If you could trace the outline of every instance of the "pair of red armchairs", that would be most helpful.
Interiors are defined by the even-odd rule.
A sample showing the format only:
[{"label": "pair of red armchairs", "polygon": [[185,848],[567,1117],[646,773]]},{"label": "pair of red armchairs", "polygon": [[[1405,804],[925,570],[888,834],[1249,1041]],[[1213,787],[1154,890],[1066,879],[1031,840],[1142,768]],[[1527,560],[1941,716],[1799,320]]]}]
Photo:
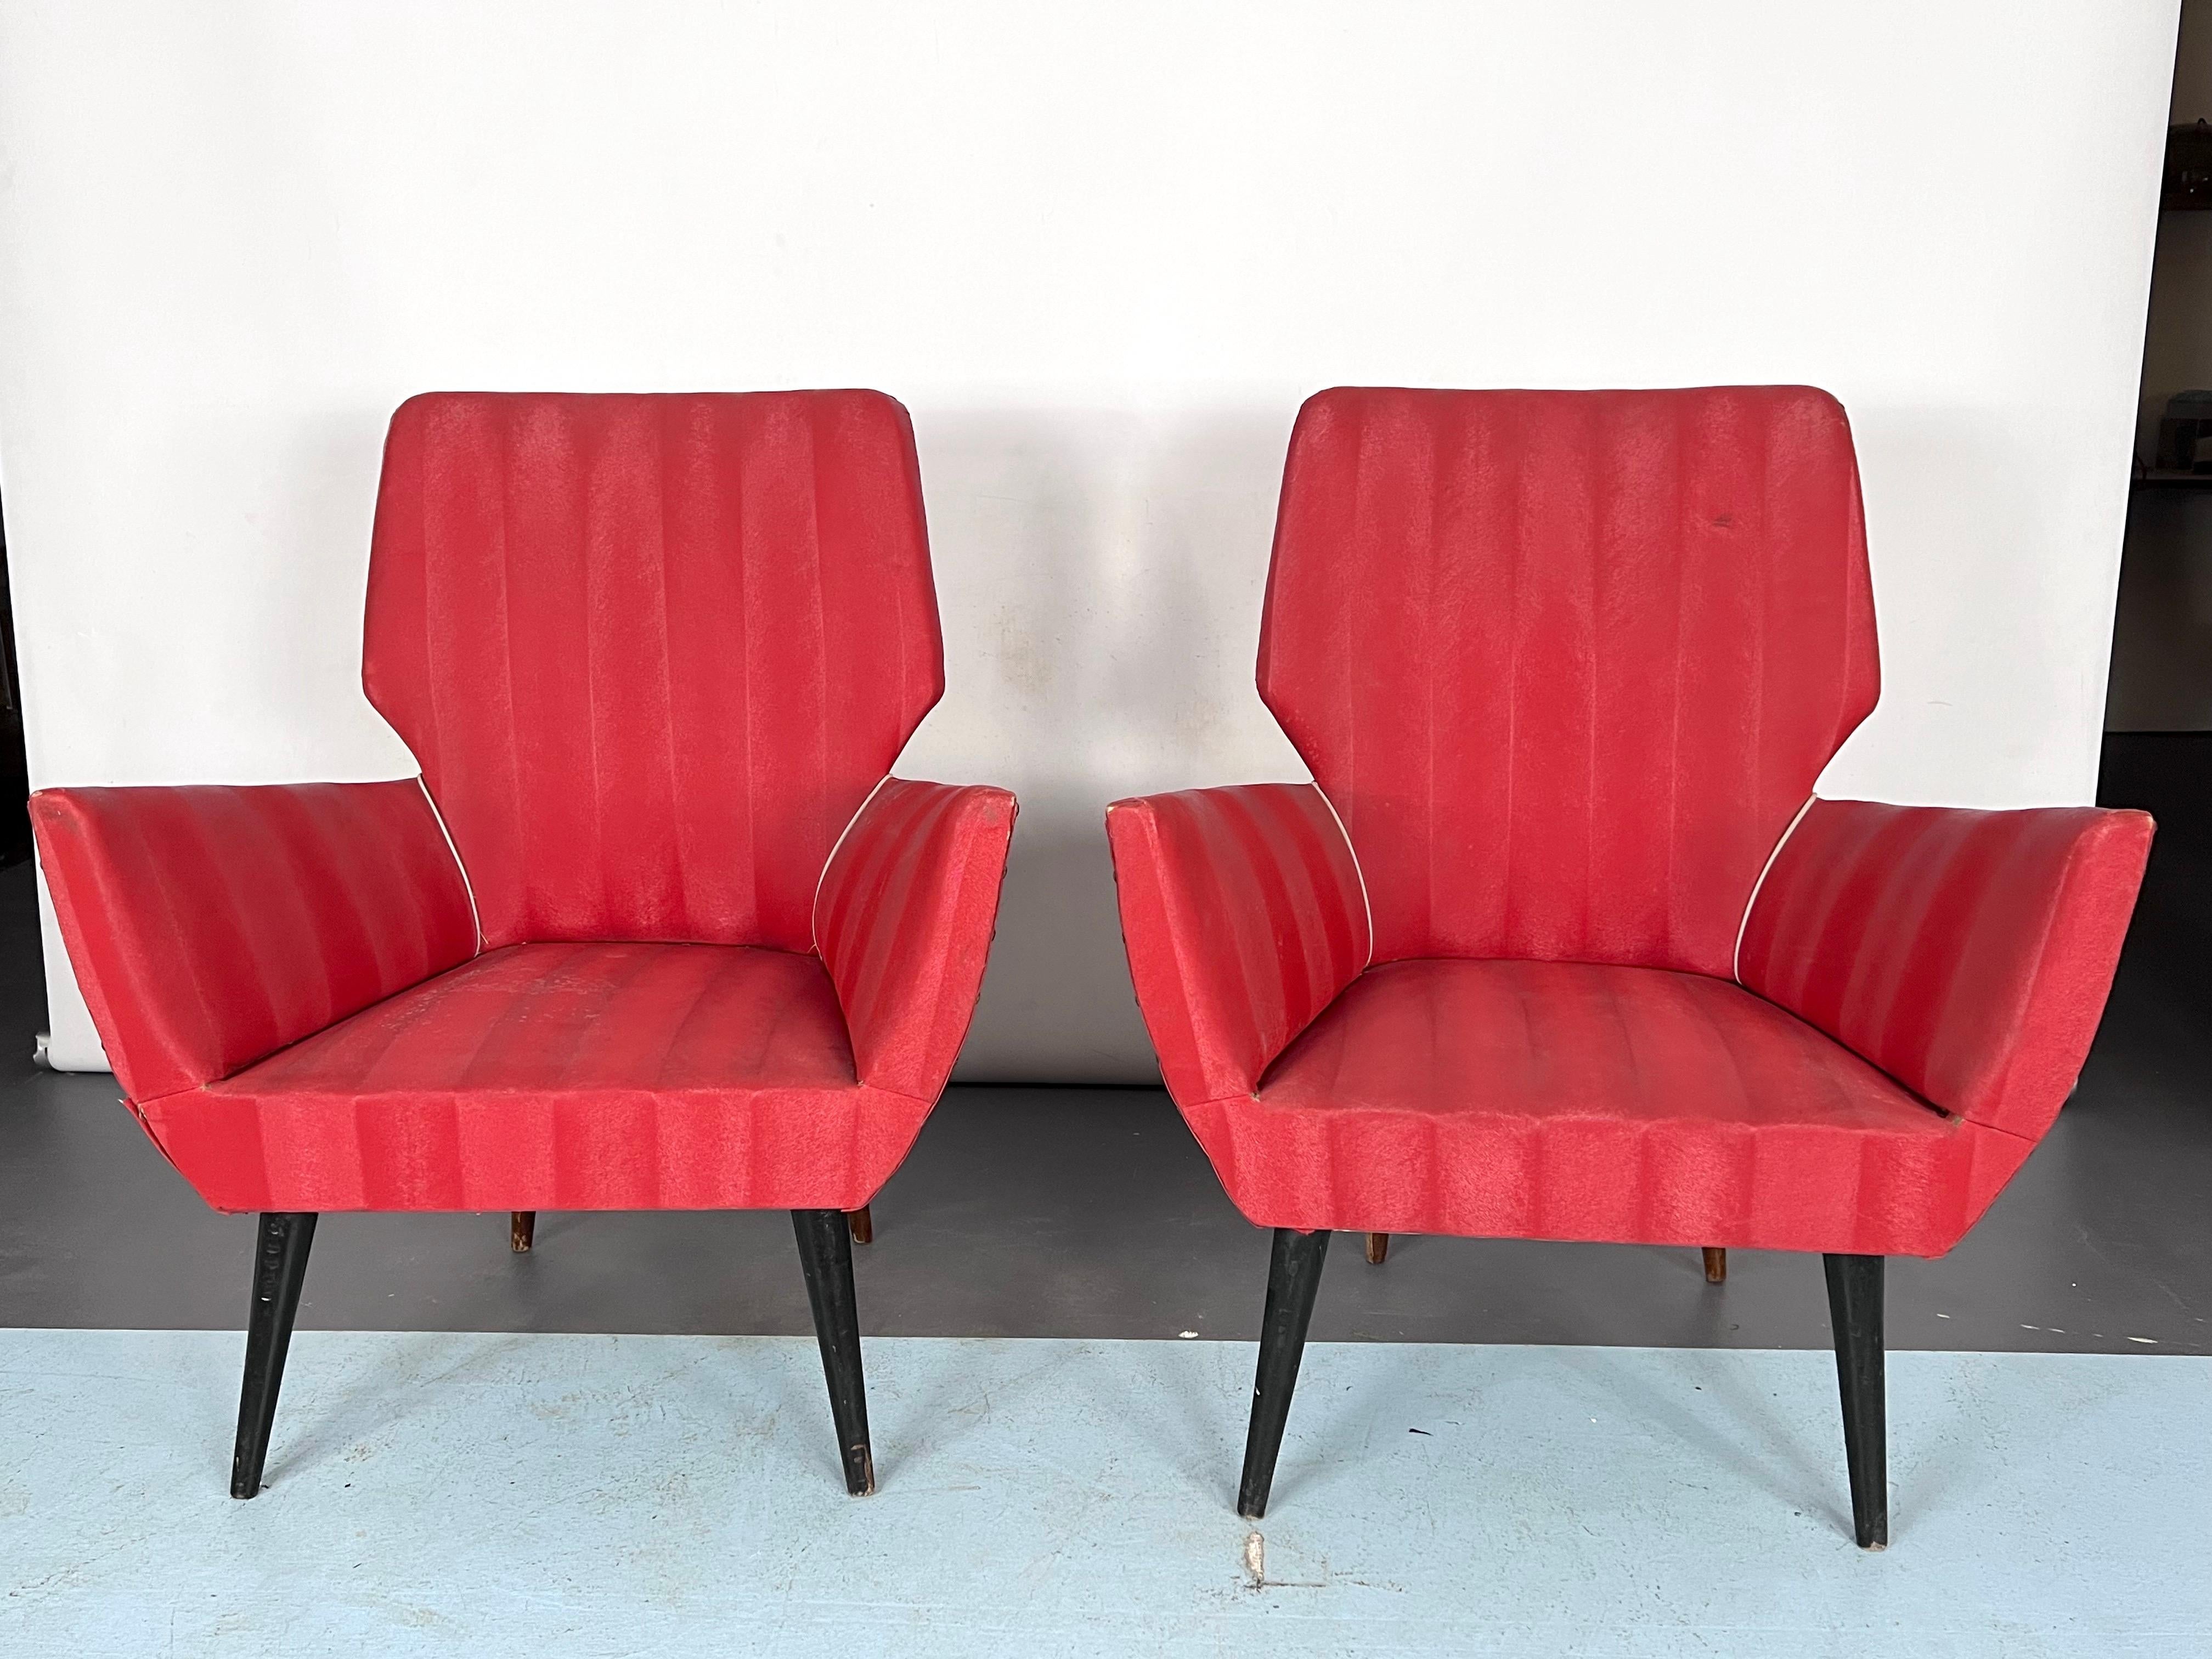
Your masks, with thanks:
[{"label": "pair of red armchairs", "polygon": [[[1108,821],[1133,980],[1170,1089],[1239,1208],[1276,1232],[1239,1510],[1263,1513],[1330,1231],[1407,1231],[1820,1251],[1826,1255],[1858,1541],[1884,1542],[1881,1259],[1949,1249],[2020,1166],[2071,1088],[2100,1016],[2150,839],[2140,813],[1911,809],[1813,799],[1817,775],[1876,700],[1875,632],[1854,460],[1841,408],[1801,387],[1585,393],[1333,391],[1308,403],[1292,439],[1263,626],[1260,689],[1316,779],[1119,801]],[[364,671],[369,694],[421,762],[419,781],[260,788],[64,789],[33,799],[41,854],[71,959],[131,1105],[164,1152],[216,1207],[263,1212],[232,1492],[256,1492],[316,1212],[614,1207],[792,1209],[850,1489],[872,1485],[847,1226],[898,1164],[948,1077],[980,985],[1015,807],[1006,792],[890,780],[885,771],[943,684],[911,431],[887,398],[835,392],[672,397],[428,396],[394,417],[374,532]]]}]

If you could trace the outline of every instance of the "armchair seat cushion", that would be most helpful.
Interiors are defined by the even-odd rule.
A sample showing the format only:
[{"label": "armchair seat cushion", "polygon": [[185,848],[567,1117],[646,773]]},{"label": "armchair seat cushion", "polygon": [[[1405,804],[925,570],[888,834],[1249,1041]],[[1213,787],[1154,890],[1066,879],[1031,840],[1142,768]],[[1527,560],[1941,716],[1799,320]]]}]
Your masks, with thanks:
[{"label": "armchair seat cushion", "polygon": [[890,1176],[917,1134],[931,1103],[860,1084],[836,989],[818,957],[771,948],[669,943],[532,943],[496,949],[356,1014],[222,1081],[140,1103],[140,1117],[161,1149],[219,1209],[268,1211],[858,1207]]},{"label": "armchair seat cushion", "polygon": [[1261,1225],[1888,1254],[1939,1255],[1956,1242],[2027,1153],[2029,1139],[1946,1115],[1805,1022],[1731,982],[1691,972],[1573,963],[1419,958],[1367,969],[1282,1053],[1254,1093],[1210,1101],[1186,1111],[1233,1200]]}]

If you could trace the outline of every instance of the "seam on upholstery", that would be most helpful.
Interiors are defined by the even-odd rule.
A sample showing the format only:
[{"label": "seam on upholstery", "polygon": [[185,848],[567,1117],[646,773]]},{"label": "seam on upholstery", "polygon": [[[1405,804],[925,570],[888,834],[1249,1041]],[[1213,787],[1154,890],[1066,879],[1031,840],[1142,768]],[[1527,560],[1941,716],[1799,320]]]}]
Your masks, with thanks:
[{"label": "seam on upholstery", "polygon": [[[939,1096],[935,1100],[902,1090],[870,1083],[859,1078],[856,1065],[855,1073],[856,1086],[881,1093],[896,1096],[933,1109],[941,1099],[944,1091],[940,1090]],[[945,1088],[951,1087],[949,1079]]]},{"label": "seam on upholstery", "polygon": [[[174,1099],[181,1096],[208,1091],[213,1083],[225,1081],[260,1062],[257,1060],[247,1063],[223,1078],[184,1085],[142,1100],[131,1100],[126,1097],[123,1103],[143,1126],[143,1111],[155,1104]],[[911,1100],[921,1104],[933,1106],[936,1101],[905,1091],[866,1082],[858,1077],[856,1068],[855,1086]],[[261,1059],[270,1058],[264,1054]]]},{"label": "seam on upholstery", "polygon": [[[1990,1133],[2002,1134],[2022,1142],[2033,1147],[2040,1145],[2039,1139],[2005,1127],[1968,1116],[1962,1113],[1945,1112],[1945,1115],[1961,1126],[1968,1126]],[[1933,1107],[1936,1111],[1942,1112],[1944,1108]],[[2069,1090],[2068,1098],[2072,1097]]]},{"label": "seam on upholstery", "polygon": [[1731,978],[1741,986],[1741,950],[1755,902],[1776,860],[1812,805],[1820,799],[1816,793],[1809,794],[1775,843],[1747,899],[1740,921],[1731,958]]},{"label": "seam on upholstery", "polygon": [[465,890],[471,906],[476,953],[482,954],[484,936],[471,879],[448,828],[423,776],[418,772],[416,780],[432,812],[463,881]]},{"label": "seam on upholstery", "polygon": [[1192,1104],[1189,1108],[1182,1109],[1197,1110],[1210,1106],[1243,1101],[1257,1101],[1261,1098],[1259,1086],[1256,1082],[1251,1089],[1243,1091],[1214,1096]]},{"label": "seam on upholstery", "polygon": [[134,1100],[126,1096],[124,1103],[140,1121],[142,1127],[145,1127],[142,1114],[146,1108],[186,1094],[205,1091],[215,1082],[224,1081],[258,1062],[258,1059],[246,1063],[224,1077],[183,1085],[143,1099]]},{"label": "seam on upholstery", "polygon": [[1316,780],[1310,783],[1327,805],[1353,864],[1359,884],[1369,938],[1365,957],[1362,965],[1363,970],[1373,963],[1376,936],[1370,900],[1362,866],[1356,848],[1340,817],[1326,791]]},{"label": "seam on upholstery", "polygon": [[825,856],[810,909],[810,945],[815,955],[821,955],[818,930],[818,908],[823,888],[826,881],[827,872],[838,851],[866,808],[884,786],[890,781],[891,774],[885,772],[855,809]]}]

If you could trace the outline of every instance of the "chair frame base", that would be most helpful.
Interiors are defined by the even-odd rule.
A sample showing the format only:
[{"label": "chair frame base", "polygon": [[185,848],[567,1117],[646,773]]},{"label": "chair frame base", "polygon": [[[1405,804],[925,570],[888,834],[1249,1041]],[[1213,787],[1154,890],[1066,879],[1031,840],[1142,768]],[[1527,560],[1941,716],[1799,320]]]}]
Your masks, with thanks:
[{"label": "chair frame base", "polygon": [[[1856,1542],[1863,1549],[1881,1550],[1888,1541],[1883,1297],[1885,1257],[1830,1254],[1824,1258],[1836,1352]],[[1265,1515],[1330,1237],[1327,1230],[1307,1233],[1279,1228],[1274,1231],[1247,1444],[1237,1499],[1237,1513],[1253,1520]],[[1725,1256],[1716,1249],[1706,1251],[1709,1279],[1715,1266],[1725,1275]],[[1376,1261],[1381,1254],[1370,1234],[1367,1259]]]},{"label": "chair frame base", "polygon": [[252,1499],[261,1489],[271,1430],[318,1216],[315,1212],[265,1212],[259,1217],[253,1267],[244,1373],[229,1492],[235,1499]]},{"label": "chair frame base", "polygon": [[[533,1211],[514,1211],[510,1212],[510,1249],[513,1254],[528,1254],[534,1249],[534,1232],[538,1212]],[[847,1213],[852,1240],[856,1244],[866,1245],[872,1242],[872,1221],[871,1206],[865,1205]]]},{"label": "chair frame base", "polygon": [[1865,1550],[1885,1550],[1889,1540],[1886,1448],[1886,1366],[1883,1324],[1885,1260],[1882,1256],[1830,1254],[1824,1260],[1838,1368],[1856,1542]]},{"label": "chair frame base", "polygon": [[1331,1234],[1327,1229],[1303,1234],[1291,1228],[1274,1231],[1247,1447],[1237,1504],[1238,1514],[1253,1520],[1264,1517]]},{"label": "chair frame base", "polygon": [[[318,1218],[315,1212],[264,1212],[258,1217],[247,1328],[246,1350],[230,1486],[232,1498],[248,1500],[259,1493],[288,1354]],[[852,1260],[851,1224],[842,1209],[791,1212],[824,1370],[848,1490],[856,1496],[872,1492],[875,1482],[869,1436]],[[510,1246],[518,1255],[531,1249],[536,1212],[512,1212]]]},{"label": "chair frame base", "polygon": [[854,1278],[850,1224],[844,1211],[832,1208],[791,1212],[821,1354],[848,1490],[853,1496],[866,1496],[875,1491]]}]

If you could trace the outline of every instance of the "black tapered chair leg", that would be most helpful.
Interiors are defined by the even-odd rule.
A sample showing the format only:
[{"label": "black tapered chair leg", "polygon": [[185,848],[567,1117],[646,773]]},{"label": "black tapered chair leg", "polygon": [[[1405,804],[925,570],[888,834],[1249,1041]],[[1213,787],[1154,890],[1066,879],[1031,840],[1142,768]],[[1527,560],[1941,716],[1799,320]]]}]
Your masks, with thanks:
[{"label": "black tapered chair leg", "polygon": [[829,1390],[832,1413],[848,1492],[856,1497],[872,1493],[875,1485],[869,1434],[848,1221],[844,1212],[833,1208],[791,1212]]},{"label": "black tapered chair leg", "polygon": [[1248,1440],[1237,1501],[1238,1514],[1255,1520],[1264,1516],[1331,1233],[1325,1230],[1307,1233],[1279,1228],[1274,1233]]},{"label": "black tapered chair leg", "polygon": [[1838,1364],[1856,1540],[1863,1549],[1886,1549],[1889,1537],[1886,1460],[1886,1392],[1883,1322],[1884,1257],[1829,1254],[1824,1258]]},{"label": "black tapered chair leg", "polygon": [[513,1254],[531,1253],[534,1245],[534,1231],[537,1212],[530,1211],[514,1211],[510,1216],[510,1249]]},{"label": "black tapered chair leg", "polygon": [[230,1491],[233,1498],[251,1499],[259,1492],[280,1389],[317,1218],[314,1212],[267,1212],[260,1216],[254,1262],[244,1376],[237,1427]]}]

